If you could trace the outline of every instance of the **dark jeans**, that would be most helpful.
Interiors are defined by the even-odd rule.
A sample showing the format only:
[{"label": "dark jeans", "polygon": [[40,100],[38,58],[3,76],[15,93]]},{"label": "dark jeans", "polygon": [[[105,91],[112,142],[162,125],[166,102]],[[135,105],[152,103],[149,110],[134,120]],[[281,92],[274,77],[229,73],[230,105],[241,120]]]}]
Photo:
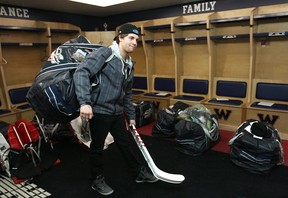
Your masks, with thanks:
[{"label": "dark jeans", "polygon": [[130,131],[127,131],[125,119],[124,115],[113,116],[109,115],[99,114],[94,114],[93,118],[89,121],[92,141],[90,145],[90,157],[91,175],[91,179],[95,179],[99,175],[103,175],[103,149],[106,137],[108,134],[110,132],[114,139],[114,143],[116,144],[129,167],[133,176],[135,176],[139,173],[141,166],[139,159],[135,155],[131,147],[131,143],[128,137]]}]

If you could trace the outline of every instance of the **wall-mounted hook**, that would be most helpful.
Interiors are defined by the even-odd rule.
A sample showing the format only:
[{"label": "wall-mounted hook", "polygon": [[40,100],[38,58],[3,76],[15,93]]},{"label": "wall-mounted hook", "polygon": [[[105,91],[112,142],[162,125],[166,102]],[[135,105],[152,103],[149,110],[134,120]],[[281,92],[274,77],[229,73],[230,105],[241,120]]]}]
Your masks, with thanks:
[{"label": "wall-mounted hook", "polygon": [[7,61],[3,56],[2,58],[2,64],[7,64],[8,62]]}]

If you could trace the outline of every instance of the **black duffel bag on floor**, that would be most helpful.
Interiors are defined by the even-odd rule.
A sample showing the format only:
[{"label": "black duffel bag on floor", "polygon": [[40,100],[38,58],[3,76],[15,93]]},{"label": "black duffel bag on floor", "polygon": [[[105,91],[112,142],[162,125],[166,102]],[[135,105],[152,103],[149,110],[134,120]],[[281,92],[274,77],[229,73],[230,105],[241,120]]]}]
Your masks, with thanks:
[{"label": "black duffel bag on floor", "polygon": [[178,122],[175,126],[176,140],[176,149],[186,154],[196,156],[202,154],[211,148],[214,144],[220,140],[220,137],[217,116],[211,113],[204,105],[200,104],[196,104],[184,110],[179,116],[180,120]]},{"label": "black duffel bag on floor", "polygon": [[149,101],[139,100],[133,102],[133,106],[135,107],[136,119],[136,128],[146,125],[153,122],[155,118],[155,110],[153,102]]},{"label": "black duffel bag on floor", "polygon": [[283,163],[283,150],[278,132],[273,126],[268,123],[259,121],[252,119],[250,119],[242,123],[236,131],[234,135],[229,142],[230,148],[230,157],[233,163],[241,167],[250,172],[259,174],[264,173],[269,173],[275,166]]},{"label": "black duffel bag on floor", "polygon": [[174,127],[178,120],[179,113],[189,107],[189,105],[180,101],[179,101],[172,105],[168,108],[160,110],[158,114],[157,115],[157,121],[153,127],[152,131],[152,135],[154,136],[163,137],[175,137]]}]

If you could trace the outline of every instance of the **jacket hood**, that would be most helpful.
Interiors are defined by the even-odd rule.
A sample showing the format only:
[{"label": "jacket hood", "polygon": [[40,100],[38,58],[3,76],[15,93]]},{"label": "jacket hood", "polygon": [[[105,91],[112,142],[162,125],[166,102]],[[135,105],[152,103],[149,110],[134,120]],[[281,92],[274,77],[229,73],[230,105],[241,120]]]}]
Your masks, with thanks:
[{"label": "jacket hood", "polygon": [[121,60],[122,62],[122,67],[123,65],[122,70],[123,74],[127,72],[124,72],[124,66],[125,64],[129,66],[127,67],[131,70],[128,71],[131,71],[133,66],[133,62],[131,58],[131,56],[127,56],[129,57],[124,61],[126,62],[124,62],[122,57],[121,56],[120,52],[119,47],[116,41],[113,41],[112,45],[110,47],[112,50],[115,56]]}]

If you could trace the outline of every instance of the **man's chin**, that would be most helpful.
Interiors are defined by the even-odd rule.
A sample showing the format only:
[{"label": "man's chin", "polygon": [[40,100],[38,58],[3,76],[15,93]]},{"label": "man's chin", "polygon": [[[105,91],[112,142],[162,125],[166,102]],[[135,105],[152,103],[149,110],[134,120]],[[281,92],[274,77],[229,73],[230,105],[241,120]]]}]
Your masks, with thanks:
[{"label": "man's chin", "polygon": [[134,51],[134,47],[133,49],[127,51],[128,53],[132,53]]}]

